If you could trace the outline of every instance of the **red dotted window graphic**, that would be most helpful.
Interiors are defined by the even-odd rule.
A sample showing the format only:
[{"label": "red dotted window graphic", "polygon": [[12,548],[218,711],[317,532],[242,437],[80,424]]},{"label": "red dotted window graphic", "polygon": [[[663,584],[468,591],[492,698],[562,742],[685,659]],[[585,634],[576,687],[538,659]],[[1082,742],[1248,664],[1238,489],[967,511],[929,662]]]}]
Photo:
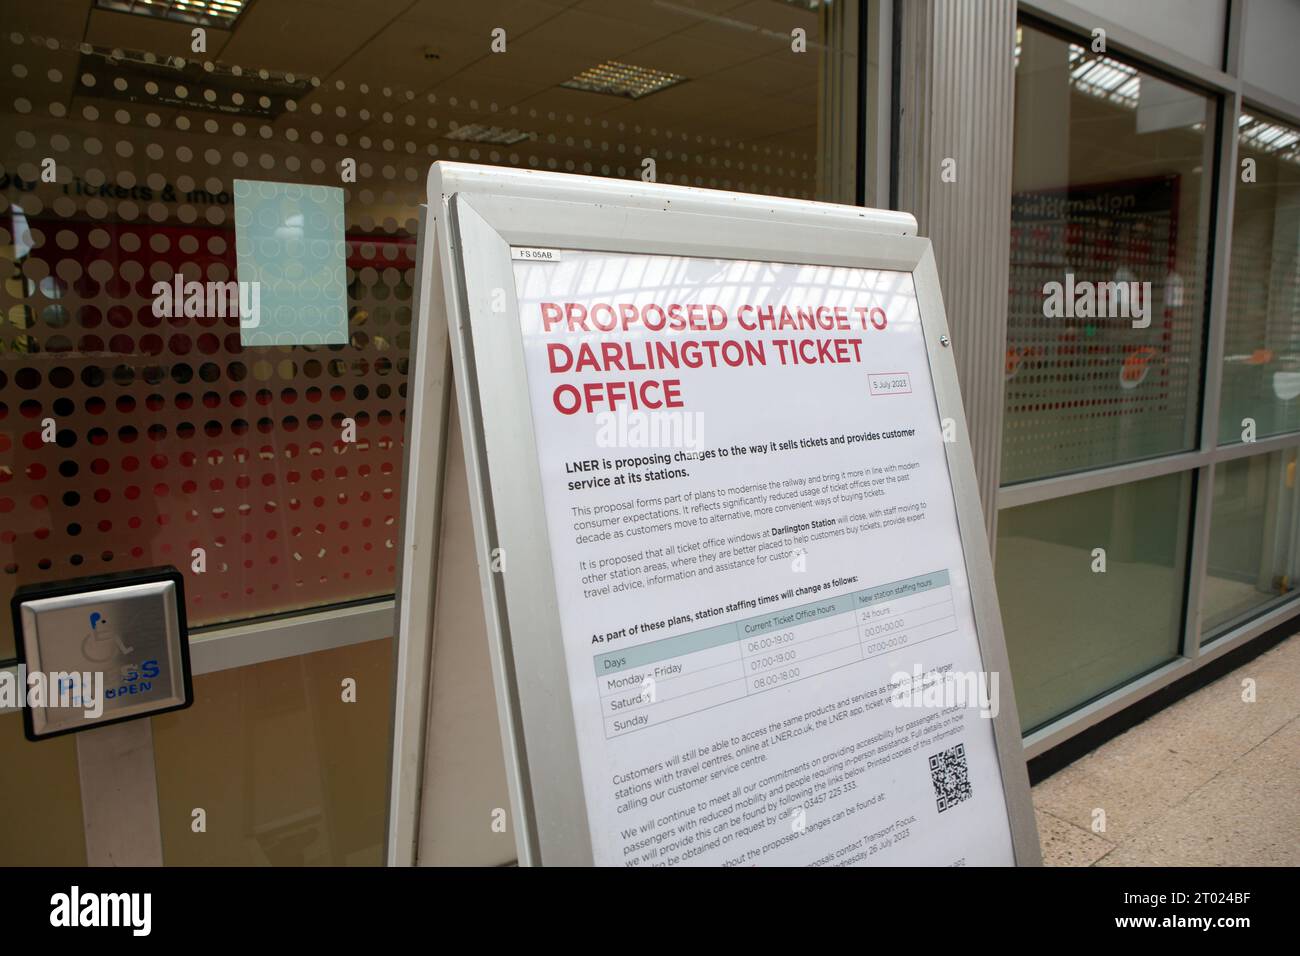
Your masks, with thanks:
[{"label": "red dotted window graphic", "polygon": [[[413,253],[412,241],[348,237],[349,346],[242,349],[236,318],[158,318],[152,313],[152,281],[179,271],[186,279],[225,279],[233,273],[233,240],[226,227],[99,225],[32,216],[12,225],[29,251],[20,263],[4,263],[25,295],[10,307],[11,322],[0,381],[0,547],[6,591],[19,584],[159,564],[186,568],[189,614],[197,625],[386,594],[393,589]],[[356,442],[341,441],[345,418],[355,421]],[[204,574],[191,573],[198,548],[203,548]]]}]

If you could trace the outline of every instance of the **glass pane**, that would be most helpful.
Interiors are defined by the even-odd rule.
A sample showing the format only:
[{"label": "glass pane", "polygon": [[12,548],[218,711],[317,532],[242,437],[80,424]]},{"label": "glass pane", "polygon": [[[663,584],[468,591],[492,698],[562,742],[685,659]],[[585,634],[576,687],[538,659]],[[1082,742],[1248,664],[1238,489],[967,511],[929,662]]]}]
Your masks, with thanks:
[{"label": "glass pane", "polygon": [[995,573],[1022,727],[1027,733],[1179,655],[1192,478],[1188,472],[1004,510],[999,513]]},{"label": "glass pane", "polygon": [[1296,586],[1300,506],[1296,477],[1297,451],[1292,449],[1216,464],[1207,569],[1202,602],[1202,635],[1208,635],[1247,618],[1293,594]]},{"label": "glass pane", "polygon": [[1093,53],[1089,46],[1022,24],[1018,43],[1002,482],[1012,483],[1187,450],[1197,438],[1201,358],[1215,109],[1212,98],[1156,77],[1111,56]]},{"label": "glass pane", "polygon": [[1244,164],[1236,187],[1229,272],[1229,304],[1225,340],[1219,442],[1233,443],[1261,437],[1300,430],[1300,131],[1264,116],[1242,113],[1238,133],[1239,161]]},{"label": "glass pane", "polygon": [[[159,564],[190,568],[200,547],[206,570],[187,577],[188,618],[200,625],[384,595],[393,590],[417,214],[431,161],[446,159],[798,197],[853,200],[858,106],[855,6],[753,2],[718,12],[713,0],[590,0],[568,5],[482,0],[473,4],[385,3],[369,11],[362,31],[352,5],[326,0],[248,4],[195,53],[190,23],[167,19],[166,4],[58,17],[45,6],[14,14],[2,34],[4,69],[0,81],[0,599],[19,584]],[[343,189],[346,291],[346,344],[285,346],[242,343],[236,315],[156,315],[155,282],[220,283],[240,277],[234,214],[236,179]],[[0,661],[14,656],[9,617],[0,614]],[[791,55],[791,30],[805,32],[808,53]],[[356,422],[355,442],[343,441],[344,421]],[[506,55],[488,48],[499,26]],[[47,418],[56,441],[41,441]]]},{"label": "glass pane", "polygon": [[[376,641],[204,675],[194,679],[195,703],[190,709],[153,717],[164,860],[167,865],[382,865],[386,822],[391,701],[391,646],[389,641]],[[356,680],[356,702],[342,700],[342,680]],[[205,811],[206,830],[194,832],[194,809]]]},{"label": "glass pane", "polygon": [[[151,275],[224,281],[235,276],[233,237],[224,207],[208,205],[207,218],[220,224],[152,225],[64,221],[53,213],[27,216],[14,241],[44,237],[17,262],[23,305],[55,321],[37,321],[23,335],[0,341],[0,415],[9,410],[0,441],[0,466],[9,477],[0,488],[0,510],[9,509],[0,538],[3,596],[16,584],[156,565],[205,570],[187,575],[185,596],[192,626],[387,594],[393,586],[406,360],[413,239],[349,241],[350,344],[333,348],[244,348],[226,320],[206,317],[159,318],[154,314]],[[46,304],[37,275],[68,275],[68,295]],[[345,416],[356,421],[356,442],[343,442],[338,422]],[[11,647],[8,617],[0,628],[0,658]],[[41,440],[46,421],[57,440]]]}]

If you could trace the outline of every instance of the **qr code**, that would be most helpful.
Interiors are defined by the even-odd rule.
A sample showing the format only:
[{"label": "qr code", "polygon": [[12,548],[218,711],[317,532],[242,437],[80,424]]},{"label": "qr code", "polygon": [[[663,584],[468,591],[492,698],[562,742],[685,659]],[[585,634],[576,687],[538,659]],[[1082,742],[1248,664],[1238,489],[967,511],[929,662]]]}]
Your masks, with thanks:
[{"label": "qr code", "polygon": [[929,757],[929,764],[938,812],[942,812],[970,798],[973,791],[968,775],[968,769],[964,745],[960,743],[950,749],[939,752]]}]

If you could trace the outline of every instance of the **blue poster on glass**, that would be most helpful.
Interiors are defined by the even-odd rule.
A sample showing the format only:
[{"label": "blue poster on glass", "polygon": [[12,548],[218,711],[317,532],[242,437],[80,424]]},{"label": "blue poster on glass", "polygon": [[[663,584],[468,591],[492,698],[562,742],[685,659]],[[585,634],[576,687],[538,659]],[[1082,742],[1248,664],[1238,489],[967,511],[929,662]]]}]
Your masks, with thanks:
[{"label": "blue poster on glass", "polygon": [[346,344],[348,340],[344,201],[342,188],[313,185],[234,180],[237,273],[241,288],[240,344],[250,346]]}]

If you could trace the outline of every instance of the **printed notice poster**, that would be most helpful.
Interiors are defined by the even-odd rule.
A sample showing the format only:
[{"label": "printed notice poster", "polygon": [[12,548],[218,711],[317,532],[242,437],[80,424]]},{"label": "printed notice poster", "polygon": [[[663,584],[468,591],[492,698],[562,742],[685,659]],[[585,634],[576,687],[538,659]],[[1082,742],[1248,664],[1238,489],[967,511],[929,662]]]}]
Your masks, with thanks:
[{"label": "printed notice poster", "polygon": [[683,257],[567,251],[546,257],[516,257],[513,265],[579,755],[595,862],[599,865],[1011,865],[1014,858],[992,727],[998,676],[983,674],[944,447],[911,274],[904,272]]}]

